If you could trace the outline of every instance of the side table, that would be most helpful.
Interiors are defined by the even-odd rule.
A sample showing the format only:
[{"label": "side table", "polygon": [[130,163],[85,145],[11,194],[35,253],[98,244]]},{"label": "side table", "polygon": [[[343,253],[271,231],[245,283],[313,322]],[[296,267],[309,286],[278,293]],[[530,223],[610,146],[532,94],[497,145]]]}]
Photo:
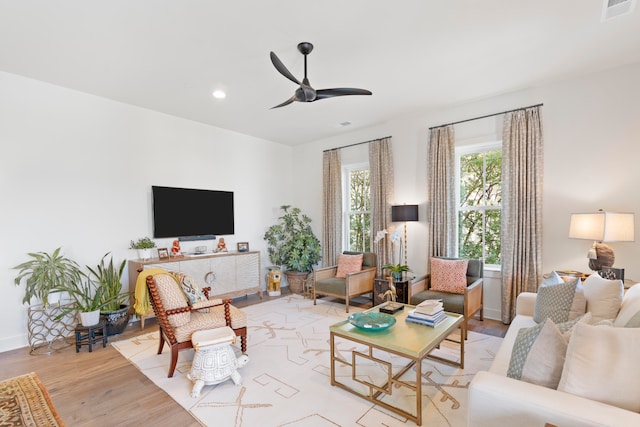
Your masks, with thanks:
[{"label": "side table", "polygon": [[[380,295],[385,293],[389,288],[389,283],[387,279],[383,278],[374,278],[374,288],[373,305],[375,306],[381,304],[385,301]],[[408,304],[408,292],[409,280],[403,280],[401,281],[395,281],[394,284],[396,288],[396,294],[397,296],[396,301],[401,303]]]},{"label": "side table", "polygon": [[76,349],[78,353],[82,345],[88,345],[89,351],[92,353],[93,345],[102,340],[103,348],[106,347],[108,338],[106,321],[102,318],[98,324],[90,326],[84,326],[80,324],[76,325],[75,329]]}]

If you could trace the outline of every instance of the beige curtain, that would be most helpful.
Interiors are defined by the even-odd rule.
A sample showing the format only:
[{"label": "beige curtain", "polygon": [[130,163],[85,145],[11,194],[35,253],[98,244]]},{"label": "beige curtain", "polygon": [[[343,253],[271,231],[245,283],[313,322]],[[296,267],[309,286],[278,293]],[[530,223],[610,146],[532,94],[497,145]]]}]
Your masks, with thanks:
[{"label": "beige curtain", "polygon": [[392,149],[391,137],[369,142],[370,182],[371,204],[371,210],[372,250],[377,253],[378,262],[378,266],[391,263],[391,244],[387,234],[384,238],[377,243],[374,242],[378,231],[385,230],[391,222],[391,201],[393,197],[394,179]]},{"label": "beige curtain", "polygon": [[456,215],[455,194],[455,142],[453,125],[430,129],[427,151],[427,264],[428,271],[429,261],[432,256],[455,256]]},{"label": "beige curtain", "polygon": [[503,167],[502,171],[503,191],[501,230],[502,276],[503,295],[502,302],[502,319],[504,323],[510,323],[514,316],[516,299],[521,292],[536,292],[542,277],[541,244],[543,149],[542,125],[539,106],[505,114],[503,130]]},{"label": "beige curtain", "polygon": [[342,196],[341,165],[340,154],[338,150],[331,150],[323,152],[323,220],[322,243],[322,262],[323,266],[328,266],[335,265],[337,261],[337,257],[341,250],[342,242]]}]

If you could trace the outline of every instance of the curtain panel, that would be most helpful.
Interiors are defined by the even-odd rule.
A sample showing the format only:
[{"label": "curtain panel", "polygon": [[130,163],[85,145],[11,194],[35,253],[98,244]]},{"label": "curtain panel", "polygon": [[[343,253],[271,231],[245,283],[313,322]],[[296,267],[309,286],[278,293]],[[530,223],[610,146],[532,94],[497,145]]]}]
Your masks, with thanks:
[{"label": "curtain panel", "polygon": [[323,266],[329,266],[336,265],[337,261],[337,257],[341,250],[342,242],[342,192],[341,169],[341,162],[339,150],[331,150],[323,152],[323,218],[322,241],[322,262]]},{"label": "curtain panel", "polygon": [[542,255],[541,251],[542,231],[542,199],[543,143],[542,124],[540,114],[540,106],[505,114],[503,129],[503,164],[502,169],[503,191],[501,230],[502,276],[502,321],[509,324],[515,315],[516,298],[522,292],[536,292],[539,284],[542,280]]},{"label": "curtain panel", "polygon": [[371,246],[373,251],[377,253],[378,263],[378,268],[383,265],[391,263],[391,245],[390,240],[387,235],[377,243],[375,243],[375,238],[378,232],[386,229],[391,222],[391,200],[393,199],[394,177],[392,149],[391,137],[369,142],[370,183],[371,205],[371,223],[372,239]]},{"label": "curtain panel", "polygon": [[430,264],[429,260],[434,256],[455,256],[455,247],[456,223],[455,188],[455,143],[454,130],[452,125],[431,129],[427,149],[427,271]]}]

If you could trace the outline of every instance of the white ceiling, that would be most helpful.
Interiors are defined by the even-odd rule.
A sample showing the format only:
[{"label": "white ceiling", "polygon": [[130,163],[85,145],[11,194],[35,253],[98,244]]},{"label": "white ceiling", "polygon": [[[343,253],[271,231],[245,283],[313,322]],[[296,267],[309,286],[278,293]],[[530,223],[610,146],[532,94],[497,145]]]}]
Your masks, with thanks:
[{"label": "white ceiling", "polygon": [[[179,0],[0,0],[0,66],[1,70],[292,146],[377,124],[402,115],[441,108],[640,61],[640,12],[601,22],[602,0],[398,0],[274,0]],[[302,79],[304,59],[295,46],[302,41],[312,42],[316,47],[309,57],[309,79],[315,88],[354,87],[372,90],[374,96],[353,96],[333,98],[311,103],[295,103],[279,109],[269,109],[290,97],[297,87],[274,69],[268,55],[273,50],[293,74]],[[215,88],[223,88],[229,95],[222,101],[210,96]]]}]

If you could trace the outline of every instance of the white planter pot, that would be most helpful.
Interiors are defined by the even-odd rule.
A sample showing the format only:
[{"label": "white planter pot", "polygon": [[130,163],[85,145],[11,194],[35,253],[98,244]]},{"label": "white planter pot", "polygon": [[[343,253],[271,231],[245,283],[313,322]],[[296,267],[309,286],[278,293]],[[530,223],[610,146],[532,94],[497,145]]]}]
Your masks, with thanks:
[{"label": "white planter pot", "polygon": [[100,310],[94,310],[96,311],[88,312],[80,312],[81,325],[85,326],[92,326],[98,324],[100,320]]},{"label": "white planter pot", "polygon": [[145,260],[152,258],[152,249],[148,248],[149,249],[138,249],[138,255],[140,259]]}]

